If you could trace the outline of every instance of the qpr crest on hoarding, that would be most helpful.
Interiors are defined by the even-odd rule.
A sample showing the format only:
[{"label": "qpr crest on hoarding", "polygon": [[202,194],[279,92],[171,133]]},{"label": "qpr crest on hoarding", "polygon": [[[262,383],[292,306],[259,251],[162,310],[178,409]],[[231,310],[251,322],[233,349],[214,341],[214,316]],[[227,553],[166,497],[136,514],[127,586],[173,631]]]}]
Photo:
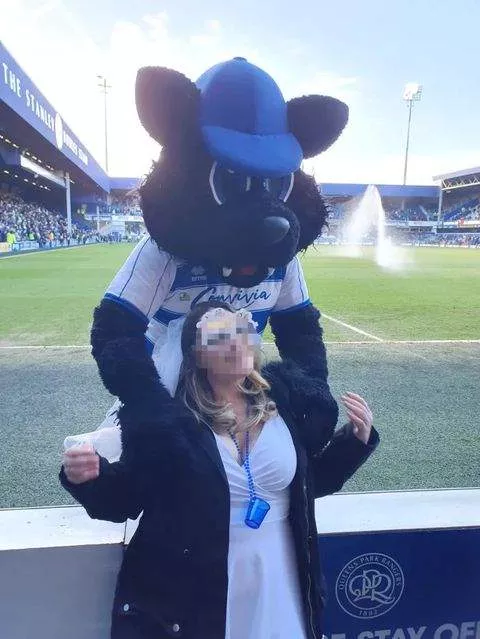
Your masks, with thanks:
[{"label": "qpr crest on hoarding", "polygon": [[401,597],[404,589],[404,576],[401,567],[394,559],[387,555],[379,553],[371,553],[358,556],[347,563],[341,571],[336,582],[336,597],[339,604],[344,611],[351,616],[362,619],[370,619],[378,617],[388,612],[397,604]]}]

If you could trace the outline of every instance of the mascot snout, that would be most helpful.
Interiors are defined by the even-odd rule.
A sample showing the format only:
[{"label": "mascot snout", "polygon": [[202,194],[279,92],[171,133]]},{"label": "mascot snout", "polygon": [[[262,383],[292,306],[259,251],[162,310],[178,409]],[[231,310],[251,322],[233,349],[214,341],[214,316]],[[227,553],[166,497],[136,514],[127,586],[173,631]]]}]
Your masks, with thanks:
[{"label": "mascot snout", "polygon": [[263,226],[262,230],[266,243],[275,244],[283,239],[290,229],[290,223],[284,217],[276,216],[268,216],[263,221]]}]

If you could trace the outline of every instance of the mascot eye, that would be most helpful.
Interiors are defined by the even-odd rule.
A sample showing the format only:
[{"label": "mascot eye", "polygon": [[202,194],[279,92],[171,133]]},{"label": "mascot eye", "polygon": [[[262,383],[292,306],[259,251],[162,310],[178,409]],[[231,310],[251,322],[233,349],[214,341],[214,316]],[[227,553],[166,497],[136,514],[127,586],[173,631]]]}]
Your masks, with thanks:
[{"label": "mascot eye", "polygon": [[251,177],[237,173],[220,165],[216,162],[214,162],[210,171],[209,182],[212,194],[216,202],[220,205],[224,204],[228,200],[233,199],[237,196],[249,191],[251,186]]},{"label": "mascot eye", "polygon": [[292,173],[286,176],[278,178],[268,178],[264,180],[264,184],[267,191],[275,198],[285,202],[287,201],[290,195],[293,188],[294,182],[294,174]]}]

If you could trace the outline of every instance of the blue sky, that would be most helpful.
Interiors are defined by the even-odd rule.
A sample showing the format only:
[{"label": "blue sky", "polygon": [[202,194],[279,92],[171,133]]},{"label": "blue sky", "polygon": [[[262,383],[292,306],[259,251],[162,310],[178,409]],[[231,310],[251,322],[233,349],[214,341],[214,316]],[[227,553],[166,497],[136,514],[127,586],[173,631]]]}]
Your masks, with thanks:
[{"label": "blue sky", "polygon": [[402,179],[407,110],[402,100],[403,86],[411,81],[423,84],[423,98],[414,109],[409,183],[429,183],[436,173],[480,165],[480,83],[478,65],[480,58],[480,2],[476,0],[345,0],[288,2],[284,0],[201,1],[93,0],[1,0],[0,37],[9,50],[99,160],[103,160],[103,126],[101,97],[96,86],[96,73],[105,73],[112,84],[109,113],[111,174],[142,175],[159,152],[137,122],[133,99],[133,88],[136,69],[148,63],[175,67],[193,78],[218,61],[239,54],[271,72],[288,98],[304,93],[326,93],[348,101],[351,109],[351,122],[338,144],[310,165],[319,181],[397,183]]}]

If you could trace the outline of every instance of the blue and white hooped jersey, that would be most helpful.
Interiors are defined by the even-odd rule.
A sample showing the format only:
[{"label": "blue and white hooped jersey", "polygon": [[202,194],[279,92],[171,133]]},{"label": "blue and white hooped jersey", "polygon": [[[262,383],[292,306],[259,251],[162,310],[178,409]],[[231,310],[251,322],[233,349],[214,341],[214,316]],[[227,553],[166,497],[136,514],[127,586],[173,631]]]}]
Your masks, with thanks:
[{"label": "blue and white hooped jersey", "polygon": [[249,310],[258,324],[257,331],[262,333],[271,314],[290,311],[310,303],[307,288],[300,263],[296,256],[287,266],[276,268],[268,278],[256,286],[248,288],[238,288],[225,283],[216,272],[210,272],[201,266],[196,266],[177,259],[159,249],[153,240],[148,236],[141,240],[118,272],[108,288],[105,297],[118,303],[149,322],[146,334],[147,344],[151,349],[164,339],[169,321],[187,315],[193,305],[200,302],[212,300],[226,302],[236,309],[244,308]]}]

